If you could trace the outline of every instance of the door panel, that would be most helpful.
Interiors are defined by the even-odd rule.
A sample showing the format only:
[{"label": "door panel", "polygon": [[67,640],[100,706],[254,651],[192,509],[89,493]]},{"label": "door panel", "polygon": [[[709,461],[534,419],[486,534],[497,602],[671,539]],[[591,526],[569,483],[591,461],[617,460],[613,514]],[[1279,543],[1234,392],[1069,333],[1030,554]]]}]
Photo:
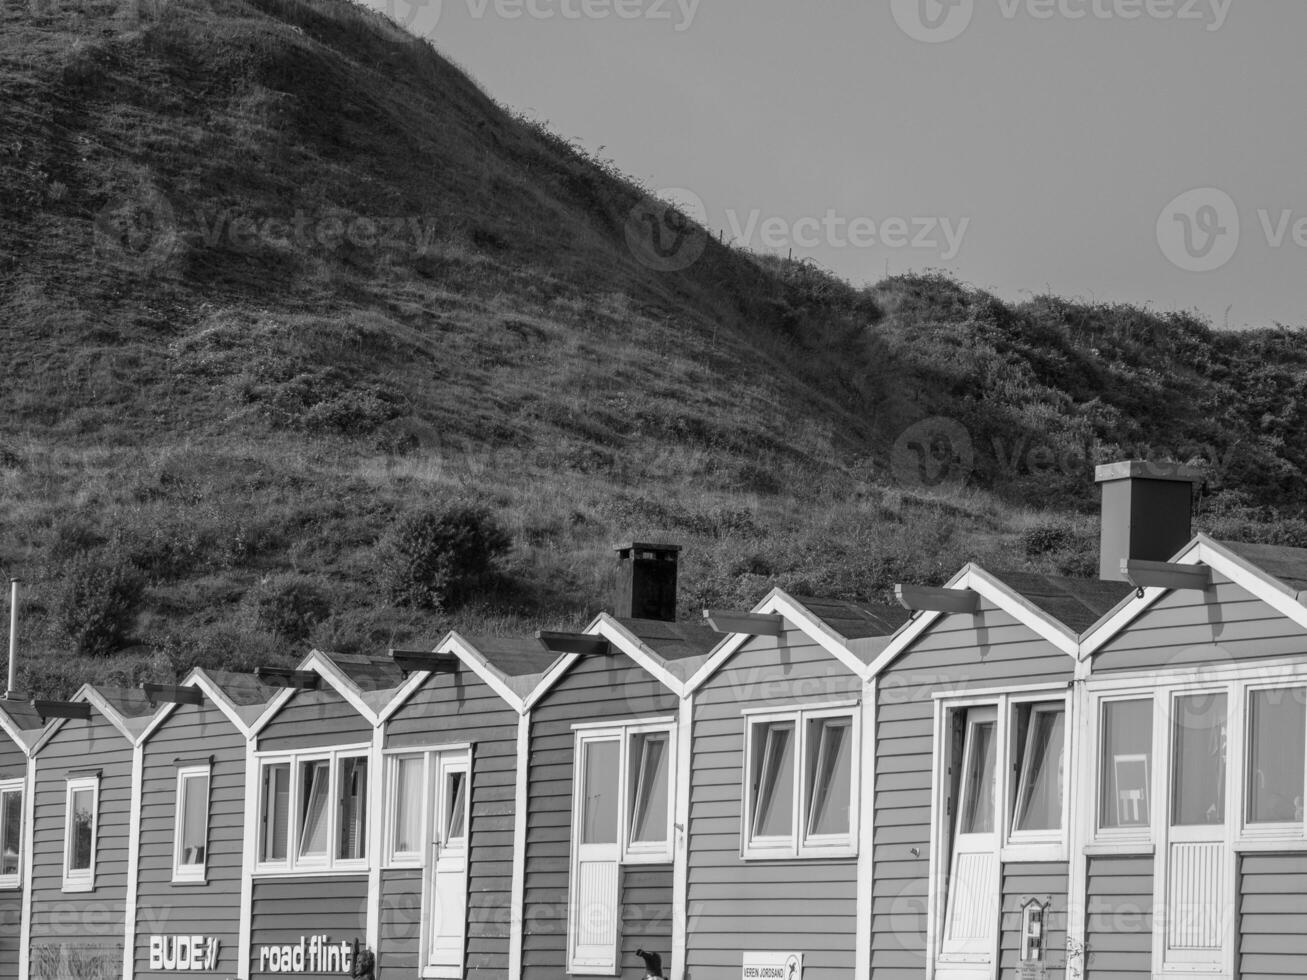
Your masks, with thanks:
[{"label": "door panel", "polygon": [[469,760],[466,752],[437,753],[433,763],[432,839],[428,864],[428,954],[424,976],[439,978],[457,978],[462,976],[466,929],[468,852],[467,835],[469,804]]},{"label": "door panel", "polygon": [[617,972],[619,933],[620,847],[619,842],[620,783],[619,774],[621,744],[618,738],[592,738],[579,741],[578,785],[575,796],[572,879],[569,918],[571,972],[611,975]]}]

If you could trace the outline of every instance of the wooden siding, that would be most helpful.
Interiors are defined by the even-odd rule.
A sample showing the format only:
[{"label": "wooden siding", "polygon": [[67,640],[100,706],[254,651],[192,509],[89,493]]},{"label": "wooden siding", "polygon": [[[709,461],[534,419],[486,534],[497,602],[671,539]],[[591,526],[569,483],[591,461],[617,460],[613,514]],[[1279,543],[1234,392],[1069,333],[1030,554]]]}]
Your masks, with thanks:
[{"label": "wooden siding", "polygon": [[359,714],[357,710],[331,688],[317,691],[300,691],[269,722],[258,737],[258,751],[274,751],[321,748],[370,742],[373,730],[371,724]]},{"label": "wooden siding", "polygon": [[1086,980],[1148,980],[1152,975],[1151,963],[1153,934],[1154,862],[1152,856],[1142,857],[1090,857],[1087,870]]},{"label": "wooden siding", "polygon": [[[98,980],[121,977],[124,935],[133,752],[131,745],[103,716],[93,710],[89,721],[70,720],[45,744],[37,756],[33,844],[31,946],[31,980],[46,980],[95,969],[88,961],[98,962]],[[66,781],[69,770],[101,770],[93,892],[63,894],[62,890],[65,826]]]},{"label": "wooden siding", "polygon": [[[21,886],[17,889],[0,890],[0,980],[17,980],[20,955],[20,940],[22,896]],[[27,758],[22,749],[5,734],[0,731],[0,780],[24,779],[27,771]],[[27,869],[23,869],[23,876],[26,877]]]},{"label": "wooden siding", "polygon": [[422,906],[423,878],[424,873],[421,869],[383,870],[381,880],[380,922],[377,963],[379,976],[395,976],[414,977],[419,974],[420,942],[423,911]]},{"label": "wooden siding", "polygon": [[643,961],[636,953],[637,948],[658,952],[663,956],[665,974],[669,969],[672,944],[672,904],[673,874],[670,864],[652,867],[635,865],[624,868],[621,877],[621,972],[623,976],[646,973]]},{"label": "wooden siding", "polygon": [[260,953],[263,946],[298,945],[302,938],[325,935],[332,944],[352,943],[356,938],[362,947],[366,939],[368,880],[366,875],[315,877],[256,878],[253,893],[250,976],[280,976],[260,967]]},{"label": "wooden siding", "polygon": [[[216,973],[225,977],[239,974],[240,898],[244,837],[245,771],[245,739],[218,708],[207,702],[203,706],[180,705],[151,736],[144,746],[140,846],[135,957],[137,976],[165,975],[149,971],[149,942],[151,936],[201,935],[217,939],[220,944]],[[212,759],[205,884],[172,884],[175,840],[177,769],[207,763]]]},{"label": "wooden siding", "polygon": [[1237,975],[1244,980],[1275,980],[1279,978],[1302,977],[1307,971],[1307,854],[1298,852],[1282,854],[1247,854],[1242,857],[1240,867],[1239,926]]},{"label": "wooden siding", "polygon": [[1067,903],[1067,866],[1065,862],[1050,863],[1007,863],[1003,870],[1003,894],[1000,953],[1000,977],[1004,980],[1016,980],[1020,977],[1023,907],[1032,899],[1049,906],[1045,927],[1044,963],[1046,980],[1062,980],[1066,975]]},{"label": "wooden siding", "polygon": [[[555,980],[566,971],[574,740],[572,726],[578,722],[615,721],[676,716],[680,699],[626,657],[581,659],[532,710],[531,720],[523,950],[523,980]],[[625,876],[635,882],[629,895],[641,895],[641,914],[669,922],[671,915],[670,863],[665,866],[642,866],[625,869]],[[643,980],[643,964],[623,951],[621,977]],[[667,886],[644,890],[638,882],[650,882],[656,867],[665,867]],[[671,963],[670,939],[659,951],[665,964]],[[661,910],[661,894],[666,894],[667,912]]]},{"label": "wooden siding", "polygon": [[[436,675],[425,682],[386,723],[384,736],[387,748],[406,747],[437,748],[443,744],[472,742],[471,801],[469,837],[467,946],[465,952],[466,977],[508,980],[516,769],[517,713],[472,671],[462,667],[456,673]],[[383,910],[393,898],[397,915],[411,901],[421,919],[421,880],[414,895],[404,874],[388,872],[388,887],[400,889],[392,895],[383,889]],[[418,958],[419,925],[407,930],[402,921],[395,924],[395,935],[388,941],[388,955],[404,962]],[[382,911],[382,932],[390,928]]]},{"label": "wooden siding", "polygon": [[854,971],[857,859],[853,858],[746,861],[741,858],[741,821],[745,726],[742,709],[773,707],[784,710],[834,701],[847,702],[860,696],[863,681],[800,630],[789,630],[781,637],[757,637],[749,641],[694,695],[689,841],[687,967],[691,980],[739,974],[744,951],[803,952],[805,980],[851,980]]},{"label": "wooden siding", "polygon": [[1126,670],[1153,670],[1160,668],[1307,654],[1307,631],[1219,573],[1213,573],[1213,586],[1204,592],[1189,590],[1168,593],[1095,654],[1093,670],[1096,674]]},{"label": "wooden siding", "polygon": [[[919,980],[925,968],[931,837],[931,806],[934,741],[934,693],[943,692],[962,694],[971,689],[1019,689],[1026,684],[1071,681],[1074,669],[1073,660],[1003,611],[982,600],[978,615],[943,615],[880,675],[877,687],[874,817],[875,837],[872,910],[871,971],[876,980]],[[1067,874],[1066,862],[1039,866],[1045,893]]]}]

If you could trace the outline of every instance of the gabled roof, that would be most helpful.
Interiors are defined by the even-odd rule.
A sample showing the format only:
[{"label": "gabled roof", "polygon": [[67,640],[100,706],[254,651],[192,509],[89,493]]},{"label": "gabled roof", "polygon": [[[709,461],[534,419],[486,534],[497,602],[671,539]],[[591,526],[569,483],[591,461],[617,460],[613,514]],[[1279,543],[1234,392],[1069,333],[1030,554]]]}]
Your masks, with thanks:
[{"label": "gabled roof", "polygon": [[1307,549],[1281,545],[1253,544],[1223,540],[1213,540],[1212,544],[1219,546],[1297,592],[1307,592]]},{"label": "gabled roof", "polygon": [[[146,734],[156,713],[156,708],[139,689],[106,686],[98,687],[88,684],[79,689],[70,701],[88,703],[108,721],[132,746],[136,746]],[[34,755],[71,719],[55,719],[49,722],[31,748]]]},{"label": "gabled roof", "polygon": [[[773,589],[752,611],[756,613],[779,615],[811,638],[858,676],[864,676],[868,666],[908,621],[908,612],[883,605],[824,598],[799,598],[791,596],[780,589]],[[712,653],[689,681],[688,690],[696,689],[716,673],[754,634],[736,633],[722,639]]]},{"label": "gabled roof", "polygon": [[[198,688],[247,739],[252,734],[261,718],[270,711],[274,699],[282,693],[282,689],[265,683],[252,674],[194,668],[181,683],[181,686]],[[178,707],[176,703],[164,703],[150,724],[144,736],[147,740],[167,720]]]},{"label": "gabled roof", "polygon": [[[470,637],[451,630],[437,645],[435,652],[453,654],[519,714],[525,711],[528,699],[546,677],[558,670],[563,658],[551,656],[535,638]],[[431,675],[430,671],[414,671],[382,712],[380,717],[385,720],[397,712]]]},{"label": "gabled roof", "polygon": [[1088,629],[1114,608],[1134,590],[1128,583],[1078,578],[1019,571],[998,571],[990,573],[992,577],[1026,599],[1036,607],[1062,623],[1078,634]]},{"label": "gabled roof", "polygon": [[608,617],[609,621],[625,632],[624,638],[635,644],[644,655],[654,659],[664,669],[683,683],[698,670],[721,641],[721,636],[705,624],[693,622],[671,622],[641,619]]},{"label": "gabled roof", "polygon": [[18,745],[28,753],[41,734],[43,721],[30,702],[0,698],[0,728]]}]

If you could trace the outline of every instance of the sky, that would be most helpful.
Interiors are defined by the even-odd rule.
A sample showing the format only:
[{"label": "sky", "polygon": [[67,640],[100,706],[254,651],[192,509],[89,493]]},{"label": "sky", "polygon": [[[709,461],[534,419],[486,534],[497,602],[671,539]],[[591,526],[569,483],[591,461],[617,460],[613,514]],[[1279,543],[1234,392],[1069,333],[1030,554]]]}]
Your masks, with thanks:
[{"label": "sky", "polygon": [[1047,292],[1090,302],[1130,302],[1159,310],[1195,311],[1217,326],[1307,325],[1307,89],[1300,76],[1307,39],[1307,4],[1291,0],[578,0],[366,0],[434,44],[500,102],[546,122],[686,209],[699,212],[713,231],[756,249],[810,259],[857,284],[874,283],[889,274],[936,269],[1012,301]]}]

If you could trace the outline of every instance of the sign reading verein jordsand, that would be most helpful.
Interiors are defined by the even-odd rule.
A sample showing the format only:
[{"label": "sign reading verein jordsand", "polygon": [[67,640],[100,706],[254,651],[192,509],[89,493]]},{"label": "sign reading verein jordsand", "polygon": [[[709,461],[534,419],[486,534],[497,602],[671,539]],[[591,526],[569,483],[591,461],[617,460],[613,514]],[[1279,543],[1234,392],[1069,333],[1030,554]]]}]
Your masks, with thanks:
[{"label": "sign reading verein jordsand", "polygon": [[803,966],[803,954],[794,952],[744,952],[743,956],[742,969],[742,980],[802,980]]}]

